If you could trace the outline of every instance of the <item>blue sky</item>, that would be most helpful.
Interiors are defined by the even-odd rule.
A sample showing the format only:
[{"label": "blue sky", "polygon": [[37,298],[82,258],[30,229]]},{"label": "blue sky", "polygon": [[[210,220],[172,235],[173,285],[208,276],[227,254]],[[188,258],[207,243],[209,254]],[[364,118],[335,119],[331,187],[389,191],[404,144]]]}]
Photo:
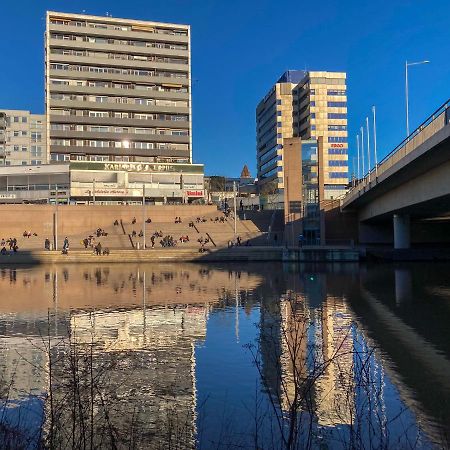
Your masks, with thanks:
[{"label": "blue sky", "polygon": [[43,36],[46,10],[104,15],[108,11],[112,16],[190,24],[192,28],[193,111],[194,162],[204,162],[207,174],[237,175],[246,162],[255,175],[255,108],[257,103],[284,70],[295,69],[347,71],[348,75],[348,94],[350,159],[351,164],[355,151],[356,134],[374,104],[377,108],[378,146],[380,158],[397,145],[405,136],[404,62],[429,59],[432,64],[410,68],[410,126],[411,130],[450,97],[450,2],[443,0],[373,0],[271,1],[225,0],[219,1],[179,0],[2,0],[0,9],[2,17],[2,35],[8,37],[0,39],[0,108],[28,109],[34,112],[44,112]]}]

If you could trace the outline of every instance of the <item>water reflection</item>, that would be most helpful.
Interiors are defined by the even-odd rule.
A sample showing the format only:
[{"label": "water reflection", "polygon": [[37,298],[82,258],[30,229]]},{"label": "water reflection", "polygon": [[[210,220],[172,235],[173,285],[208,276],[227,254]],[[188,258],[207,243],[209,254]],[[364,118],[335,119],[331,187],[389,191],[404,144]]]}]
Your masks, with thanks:
[{"label": "water reflection", "polygon": [[[59,448],[106,446],[149,448],[224,448],[235,445],[249,448],[297,448],[325,445],[331,448],[392,447],[447,445],[450,419],[450,342],[446,324],[450,315],[450,281],[446,277],[449,265],[360,267],[356,265],[309,266],[255,265],[74,265],[28,269],[0,268],[0,381],[5,429],[15,431],[0,439],[22,439],[30,448],[37,445],[41,428],[48,446]],[[301,445],[290,447],[292,439]]]}]

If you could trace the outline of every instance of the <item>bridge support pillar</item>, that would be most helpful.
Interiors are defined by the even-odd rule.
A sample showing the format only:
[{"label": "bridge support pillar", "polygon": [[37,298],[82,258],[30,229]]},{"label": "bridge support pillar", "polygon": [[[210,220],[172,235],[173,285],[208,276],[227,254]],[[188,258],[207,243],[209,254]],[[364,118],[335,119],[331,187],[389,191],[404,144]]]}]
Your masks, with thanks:
[{"label": "bridge support pillar", "polygon": [[393,218],[394,236],[394,249],[406,249],[410,248],[410,219],[409,215],[403,214],[394,214]]}]

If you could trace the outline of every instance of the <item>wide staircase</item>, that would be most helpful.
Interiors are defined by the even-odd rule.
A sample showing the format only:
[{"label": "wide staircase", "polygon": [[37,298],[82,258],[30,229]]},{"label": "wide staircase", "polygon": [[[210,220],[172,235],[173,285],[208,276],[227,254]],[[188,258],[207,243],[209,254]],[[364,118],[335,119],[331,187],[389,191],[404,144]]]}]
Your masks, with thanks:
[{"label": "wide staircase", "polygon": [[[223,222],[215,221],[216,217],[221,218],[225,216],[220,210],[200,216],[184,217],[182,217],[182,223],[175,223],[175,216],[172,221],[162,220],[158,216],[149,223],[145,223],[146,246],[151,247],[151,236],[156,232],[162,232],[163,236],[172,236],[177,243],[177,248],[193,248],[197,249],[201,246],[198,239],[209,240],[205,248],[220,248],[227,247],[229,242],[234,240],[234,218],[230,216]],[[118,221],[118,225],[114,225],[113,221],[108,225],[103,224],[102,228],[108,235],[97,237],[95,229],[78,227],[71,233],[58,235],[58,248],[61,249],[66,235],[72,250],[84,249],[83,239],[93,235],[96,243],[100,242],[103,249],[133,249],[142,248],[145,239],[139,236],[140,232],[144,230],[144,217],[137,217],[134,225],[132,216]],[[259,212],[247,211],[238,213],[237,228],[237,234],[241,239],[242,245],[246,245],[248,240],[250,246],[262,246],[273,245],[273,226],[274,218],[272,212],[267,211]],[[39,235],[28,238],[22,236],[23,231],[19,234],[12,234],[11,230],[0,229],[0,238],[17,237],[19,250],[43,250],[45,237],[49,239],[53,245],[52,231],[38,223],[34,223],[28,230]],[[161,237],[155,237],[155,248],[161,248]],[[182,244],[179,240],[181,236],[188,236],[190,241]],[[268,234],[269,226],[272,226],[272,234]],[[194,226],[190,227],[188,222],[193,222]],[[197,217],[202,219],[197,223]]]}]

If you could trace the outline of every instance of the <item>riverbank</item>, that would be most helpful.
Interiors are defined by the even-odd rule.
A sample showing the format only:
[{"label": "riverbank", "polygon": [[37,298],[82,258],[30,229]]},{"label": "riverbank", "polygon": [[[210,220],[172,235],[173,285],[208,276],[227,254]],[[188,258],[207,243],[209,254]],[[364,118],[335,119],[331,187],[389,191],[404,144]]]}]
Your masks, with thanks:
[{"label": "riverbank", "polygon": [[157,248],[144,250],[112,250],[109,255],[97,256],[90,251],[80,250],[69,251],[67,255],[63,254],[59,251],[26,251],[0,256],[0,265],[27,265],[50,264],[83,263],[131,263],[142,262],[146,263],[155,262],[224,262],[245,261],[249,262],[280,261],[331,262],[335,261],[346,262],[355,262],[359,260],[359,255],[357,249],[341,247],[315,247],[293,248],[287,249],[283,247],[241,247],[209,249],[203,253],[193,248],[179,248]]}]

